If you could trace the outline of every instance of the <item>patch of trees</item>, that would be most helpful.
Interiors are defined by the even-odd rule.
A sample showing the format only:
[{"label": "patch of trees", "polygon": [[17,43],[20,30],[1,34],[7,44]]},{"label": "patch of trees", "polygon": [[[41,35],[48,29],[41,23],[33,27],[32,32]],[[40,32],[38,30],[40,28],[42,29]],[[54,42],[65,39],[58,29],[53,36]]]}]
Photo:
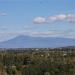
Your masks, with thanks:
[{"label": "patch of trees", "polygon": [[0,71],[1,75],[75,75],[75,50],[73,49],[51,49],[46,51],[45,49],[43,50],[44,49],[40,50],[38,48],[37,52],[36,50],[31,50],[31,49],[28,51],[26,51],[22,49],[22,53],[21,50],[21,48],[19,52],[17,51],[12,50],[2,51],[0,53]]}]

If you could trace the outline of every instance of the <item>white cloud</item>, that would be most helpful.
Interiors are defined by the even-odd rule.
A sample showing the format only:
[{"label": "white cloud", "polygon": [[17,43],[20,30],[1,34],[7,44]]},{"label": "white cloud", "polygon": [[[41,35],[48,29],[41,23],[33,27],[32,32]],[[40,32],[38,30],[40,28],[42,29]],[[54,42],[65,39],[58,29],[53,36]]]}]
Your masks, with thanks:
[{"label": "white cloud", "polygon": [[48,22],[54,22],[58,21],[59,22],[63,21],[68,22],[75,22],[75,14],[58,14],[60,15],[52,16],[51,15],[48,19]]},{"label": "white cloud", "polygon": [[69,22],[67,23],[72,22],[74,23],[75,21],[75,14],[57,14],[59,15],[50,16],[47,18],[42,17],[38,17],[34,19],[34,23],[43,24],[43,23],[56,22]]},{"label": "white cloud", "polygon": [[36,17],[33,22],[37,24],[39,24],[46,23],[46,19],[43,17]]},{"label": "white cloud", "polygon": [[58,31],[47,31],[41,32],[43,31],[39,32],[41,31],[35,31],[29,32],[29,36],[40,37],[51,37],[58,36],[64,33],[64,31],[60,30],[56,30]]},{"label": "white cloud", "polygon": [[48,20],[52,22],[53,20],[53,22],[56,21],[62,21],[66,19],[66,15],[64,14],[58,14],[60,15],[53,16],[49,16]]},{"label": "white cloud", "polygon": [[56,21],[61,22],[61,21],[68,22],[75,22],[75,14],[58,14],[60,15],[50,16],[48,18],[48,22],[58,22]]},{"label": "white cloud", "polygon": [[44,32],[33,32],[32,35],[51,35],[60,34],[61,32],[56,31],[58,32],[54,31],[48,31]]}]

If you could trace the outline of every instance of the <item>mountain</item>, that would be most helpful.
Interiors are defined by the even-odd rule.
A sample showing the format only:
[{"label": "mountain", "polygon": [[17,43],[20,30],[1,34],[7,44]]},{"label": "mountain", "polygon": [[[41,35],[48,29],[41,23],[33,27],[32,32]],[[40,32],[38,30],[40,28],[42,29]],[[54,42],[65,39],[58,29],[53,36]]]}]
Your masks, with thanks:
[{"label": "mountain", "polygon": [[75,39],[67,38],[62,38],[48,37],[38,37],[24,36],[18,36],[14,38],[0,43],[0,48],[54,48],[58,47],[71,46],[75,46]]}]

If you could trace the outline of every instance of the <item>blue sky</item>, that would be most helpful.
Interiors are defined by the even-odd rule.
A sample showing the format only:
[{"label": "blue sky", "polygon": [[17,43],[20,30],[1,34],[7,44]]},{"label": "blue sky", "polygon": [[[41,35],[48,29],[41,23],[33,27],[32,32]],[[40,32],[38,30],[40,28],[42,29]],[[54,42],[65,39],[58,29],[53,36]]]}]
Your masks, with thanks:
[{"label": "blue sky", "polygon": [[38,36],[43,37],[62,37],[71,38],[75,38],[75,0],[0,0],[0,41],[4,41],[19,35],[26,35],[40,37]]}]

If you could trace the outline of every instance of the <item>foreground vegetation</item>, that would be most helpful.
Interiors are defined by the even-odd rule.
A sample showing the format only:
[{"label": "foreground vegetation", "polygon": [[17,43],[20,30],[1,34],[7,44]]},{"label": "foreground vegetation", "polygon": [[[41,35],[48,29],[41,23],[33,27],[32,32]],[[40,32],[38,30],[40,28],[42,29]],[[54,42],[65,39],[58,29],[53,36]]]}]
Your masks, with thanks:
[{"label": "foreground vegetation", "polygon": [[1,50],[0,53],[0,75],[75,75],[75,49],[73,48],[60,48],[56,49],[0,49]]}]

